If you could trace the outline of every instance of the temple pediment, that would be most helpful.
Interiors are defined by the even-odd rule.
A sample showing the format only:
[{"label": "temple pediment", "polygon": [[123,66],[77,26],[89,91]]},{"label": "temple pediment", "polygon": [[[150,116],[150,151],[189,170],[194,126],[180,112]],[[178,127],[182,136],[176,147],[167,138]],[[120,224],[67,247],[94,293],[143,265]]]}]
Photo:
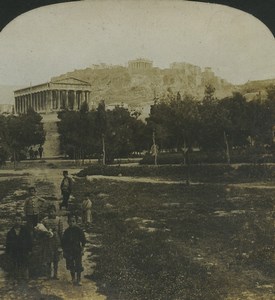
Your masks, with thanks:
[{"label": "temple pediment", "polygon": [[61,79],[57,80],[54,80],[49,83],[55,84],[68,85],[80,85],[84,86],[82,85],[90,86],[90,83],[73,77],[70,77]]}]

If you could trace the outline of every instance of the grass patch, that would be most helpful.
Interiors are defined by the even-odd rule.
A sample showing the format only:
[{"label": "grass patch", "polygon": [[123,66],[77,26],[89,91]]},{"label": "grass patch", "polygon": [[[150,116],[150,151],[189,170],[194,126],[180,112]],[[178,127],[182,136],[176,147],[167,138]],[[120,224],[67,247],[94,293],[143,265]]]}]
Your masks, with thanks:
[{"label": "grass patch", "polygon": [[241,293],[243,289],[255,289],[257,282],[271,283],[275,272],[272,268],[273,222],[270,213],[273,207],[273,191],[266,191],[255,189],[228,188],[222,185],[208,184],[188,187],[177,185],[158,185],[141,183],[107,182],[103,179],[90,182],[84,179],[78,179],[76,183],[76,199],[81,199],[86,191],[90,191],[93,196],[94,208],[93,213],[94,221],[92,233],[97,234],[101,247],[92,247],[91,252],[97,255],[95,272],[90,276],[96,282],[102,292],[112,299],[225,299],[228,295]]}]

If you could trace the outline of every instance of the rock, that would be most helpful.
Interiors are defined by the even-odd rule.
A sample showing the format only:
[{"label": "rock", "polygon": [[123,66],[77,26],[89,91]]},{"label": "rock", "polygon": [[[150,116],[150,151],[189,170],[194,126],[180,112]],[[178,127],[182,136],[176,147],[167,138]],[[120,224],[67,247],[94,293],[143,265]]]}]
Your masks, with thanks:
[{"label": "rock", "polygon": [[108,202],[105,206],[106,208],[110,209],[114,208],[112,207],[114,206],[109,203]]},{"label": "rock", "polygon": [[105,198],[109,197],[109,195],[104,193],[99,193],[97,196],[100,198]]},{"label": "rock", "polygon": [[26,195],[27,193],[27,191],[25,190],[17,190],[12,194],[16,197],[21,197]]}]

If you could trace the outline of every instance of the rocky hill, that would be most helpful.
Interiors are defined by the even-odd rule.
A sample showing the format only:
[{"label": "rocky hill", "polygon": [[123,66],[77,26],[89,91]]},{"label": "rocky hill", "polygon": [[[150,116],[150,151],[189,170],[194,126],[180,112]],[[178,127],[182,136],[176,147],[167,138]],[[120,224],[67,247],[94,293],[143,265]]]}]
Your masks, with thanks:
[{"label": "rocky hill", "polygon": [[169,69],[162,69],[154,67],[136,69],[127,67],[117,66],[112,66],[92,67],[81,70],[77,70],[52,78],[52,80],[61,79],[68,77],[74,77],[89,82],[92,87],[92,100],[97,102],[103,98],[107,104],[119,103],[123,102],[133,106],[142,105],[151,102],[156,97],[163,97],[168,90],[174,93],[180,92],[182,95],[186,93],[195,96],[198,100],[203,96],[205,85],[210,82],[216,89],[216,96],[222,98],[230,95],[236,90],[235,86],[220,78],[215,75],[210,68],[206,68],[203,72],[199,67],[184,63],[173,63]]}]

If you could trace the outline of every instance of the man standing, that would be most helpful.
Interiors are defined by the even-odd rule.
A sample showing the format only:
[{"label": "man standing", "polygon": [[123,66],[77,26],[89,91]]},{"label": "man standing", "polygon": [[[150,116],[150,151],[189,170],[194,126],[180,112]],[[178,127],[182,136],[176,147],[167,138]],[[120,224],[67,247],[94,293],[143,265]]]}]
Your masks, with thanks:
[{"label": "man standing", "polygon": [[38,149],[40,159],[42,159],[43,150],[44,150],[41,144],[40,145]]},{"label": "man standing", "polygon": [[41,206],[46,202],[44,199],[37,196],[36,195],[36,191],[35,187],[30,187],[29,190],[29,196],[25,201],[24,206],[24,210],[26,217],[27,221],[27,225],[31,227],[29,228],[34,228],[37,224],[39,221],[39,215],[41,210]]},{"label": "man standing", "polygon": [[62,180],[60,188],[61,188],[61,192],[63,199],[62,203],[60,203],[59,208],[62,209],[62,207],[66,207],[64,208],[68,209],[68,202],[71,194],[72,188],[72,180],[68,175],[68,171],[63,171],[63,180]]}]

